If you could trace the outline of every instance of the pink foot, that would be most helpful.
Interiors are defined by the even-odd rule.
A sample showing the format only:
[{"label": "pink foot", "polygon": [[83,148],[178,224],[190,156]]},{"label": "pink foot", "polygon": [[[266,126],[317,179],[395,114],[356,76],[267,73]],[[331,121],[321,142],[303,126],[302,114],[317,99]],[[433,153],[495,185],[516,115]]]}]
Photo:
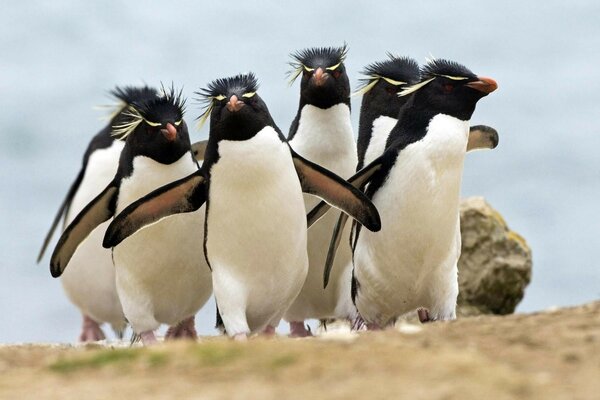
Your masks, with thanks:
[{"label": "pink foot", "polygon": [[147,331],[140,333],[140,337],[144,346],[151,346],[157,344],[158,342],[155,336],[153,331]]},{"label": "pink foot", "polygon": [[177,325],[169,327],[165,336],[165,340],[180,339],[188,339],[197,340],[197,334],[195,328],[195,315],[185,319],[178,323]]},{"label": "pink foot", "polygon": [[83,324],[82,331],[79,338],[80,342],[91,342],[95,341],[104,340],[105,336],[98,323],[92,319],[88,316],[84,315],[83,318]]},{"label": "pink foot", "polygon": [[233,340],[239,342],[246,342],[248,339],[248,337],[246,333],[239,333],[233,336]]},{"label": "pink foot", "polygon": [[429,313],[427,309],[423,308],[421,308],[417,310],[418,317],[421,323],[433,322],[432,321],[432,319],[430,319]]},{"label": "pink foot", "polygon": [[313,336],[310,330],[305,327],[304,321],[292,321],[294,322],[290,322],[290,337],[308,337]]},{"label": "pink foot", "polygon": [[369,322],[365,323],[368,331],[378,331],[382,330],[381,326],[379,324],[375,323],[367,323]]},{"label": "pink foot", "polygon": [[272,337],[276,335],[275,327],[271,326],[272,325],[267,325],[261,333],[264,336]]}]

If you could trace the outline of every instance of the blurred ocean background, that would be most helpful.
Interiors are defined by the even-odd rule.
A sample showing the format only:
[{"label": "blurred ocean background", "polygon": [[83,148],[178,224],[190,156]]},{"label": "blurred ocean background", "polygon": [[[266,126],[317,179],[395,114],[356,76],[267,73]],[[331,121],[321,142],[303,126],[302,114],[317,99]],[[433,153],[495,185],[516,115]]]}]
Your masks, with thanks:
[{"label": "blurred ocean background", "polygon": [[[286,132],[297,110],[298,84],[288,88],[285,77],[289,52],[309,46],[350,45],[346,65],[354,88],[362,68],[368,63],[385,58],[386,51],[413,57],[422,63],[429,55],[459,61],[479,74],[497,79],[500,89],[480,102],[471,123],[492,125],[500,132],[500,146],[494,151],[467,155],[462,195],[482,195],[504,215],[510,227],[524,236],[534,252],[533,280],[518,311],[532,311],[600,299],[600,269],[595,255],[600,247],[600,123],[600,2],[591,0],[530,2],[512,1],[479,2],[438,0],[425,2],[374,1],[315,2],[248,1],[212,2],[184,1],[163,2],[42,0],[3,3],[0,19],[0,342],[76,341],[81,323],[79,312],[66,299],[59,281],[50,277],[47,256],[38,266],[34,259],[55,213],[76,174],[89,139],[104,126],[103,115],[92,106],[112,103],[106,92],[116,85],[175,83],[188,97],[212,79],[252,70],[260,77],[261,93],[279,126]],[[214,334],[214,306],[211,302],[199,314],[196,325],[201,334]],[[188,124],[201,112],[199,106],[192,101],[188,102]],[[207,127],[200,131],[191,130],[192,140],[207,138]],[[352,99],[355,130],[361,98]]]}]

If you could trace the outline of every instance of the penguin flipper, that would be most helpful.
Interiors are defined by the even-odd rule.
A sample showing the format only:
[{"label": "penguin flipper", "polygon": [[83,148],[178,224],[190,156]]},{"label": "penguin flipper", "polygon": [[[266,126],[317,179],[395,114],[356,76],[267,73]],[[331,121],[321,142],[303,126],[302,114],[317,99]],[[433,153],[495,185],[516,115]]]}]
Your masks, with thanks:
[{"label": "penguin flipper", "polygon": [[208,140],[203,140],[195,143],[191,145],[191,149],[195,159],[198,161],[204,160],[206,150],[208,142]]},{"label": "penguin flipper", "polygon": [[206,202],[206,181],[200,169],[191,175],[161,187],[134,202],[127,207],[111,222],[104,236],[103,247],[108,248],[116,246],[124,240],[145,226],[155,223],[164,218],[176,214],[197,211]]},{"label": "penguin flipper", "polygon": [[365,194],[335,174],[328,170],[303,158],[297,154],[290,148],[292,155],[294,165],[300,181],[303,192],[315,195],[321,198],[337,208],[351,216],[368,229],[372,231],[378,231],[382,228],[379,213],[371,201],[367,198]]},{"label": "penguin flipper", "polygon": [[85,166],[80,171],[75,180],[72,184],[59,209],[44,240],[41,248],[37,258],[37,263],[39,263],[42,258],[53,235],[57,227],[61,217],[66,216],[70,207],[72,201],[83,179],[85,171]]},{"label": "penguin flipper", "polygon": [[106,188],[83,209],[63,232],[53,252],[50,262],[50,270],[53,277],[60,277],[77,248],[85,239],[97,226],[111,218],[114,214],[118,190],[118,186],[113,180]]},{"label": "penguin flipper", "polygon": [[492,149],[496,148],[499,142],[499,138],[498,133],[495,129],[489,126],[483,125],[478,125],[470,127],[470,128],[467,146],[467,152],[474,150],[481,149]]},{"label": "penguin flipper", "polygon": [[[352,177],[348,179],[348,183],[358,189],[362,190],[369,181],[375,172],[376,172],[382,167],[382,156],[374,160],[369,164],[356,173]],[[312,225],[327,213],[331,207],[327,202],[321,200],[307,215],[307,226],[309,227]]]},{"label": "penguin flipper", "polygon": [[325,289],[328,284],[331,271],[335,258],[336,253],[341,239],[344,228],[348,218],[348,215],[344,213],[340,213],[340,215],[334,228],[327,255],[323,276],[323,288]]}]

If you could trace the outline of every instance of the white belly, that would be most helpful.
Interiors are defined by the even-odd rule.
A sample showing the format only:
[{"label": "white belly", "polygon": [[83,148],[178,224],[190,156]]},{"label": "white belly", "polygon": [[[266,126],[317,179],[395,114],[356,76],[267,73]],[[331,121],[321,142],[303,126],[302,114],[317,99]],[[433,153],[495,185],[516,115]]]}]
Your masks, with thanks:
[{"label": "white belly", "polygon": [[[114,266],[112,262],[111,251],[103,248],[101,243],[110,220],[96,228],[80,245],[71,260],[69,266],[61,276],[62,285],[68,297],[80,310],[83,314],[89,316],[99,323],[108,322],[117,330],[123,330],[125,323],[122,307],[116,291]],[[96,151],[90,156],[82,182],[73,199],[66,218],[66,226],[70,223],[86,205],[102,191],[114,177],[117,169],[120,153],[124,145],[123,141],[114,141],[110,147]]]},{"label": "white belly", "polygon": [[251,139],[244,141],[221,141],[218,148],[220,159],[211,168],[207,230],[207,255],[213,270],[213,282],[215,295],[227,332],[231,335],[244,332],[262,330],[267,324],[277,322],[297,295],[306,277],[307,269],[306,238],[306,219],[300,184],[287,145],[280,140],[272,128],[266,127]]},{"label": "white belly", "polygon": [[[210,272],[203,254],[203,241],[204,207],[192,213],[180,214],[164,219],[137,232],[114,248],[114,259],[117,277],[117,288],[127,317],[137,333],[155,329],[162,323],[173,325],[190,316],[194,315],[208,299],[211,293],[211,281]],[[159,187],[193,173],[198,169],[187,152],[181,159],[170,165],[164,165],[145,157],[139,156],[134,159],[132,176],[122,180],[117,205],[117,213],[136,200]]]},{"label": "white belly", "polygon": [[356,277],[360,286],[357,299],[357,306],[362,316],[369,321],[386,324],[396,317],[420,307],[436,307],[437,317],[444,318],[453,314],[457,294],[456,263],[460,249],[457,239],[459,232],[459,199],[466,143],[468,136],[468,121],[461,121],[445,115],[437,115],[430,123],[429,131],[423,139],[406,147],[399,155],[385,183],[375,194],[372,199],[380,214],[383,228],[377,233],[361,230],[354,256]]},{"label": "white belly", "polygon": [[[323,289],[323,270],[334,225],[339,215],[338,211],[331,211],[308,230],[309,273],[301,292],[284,318],[289,321],[300,321],[310,318],[352,318],[355,312],[350,295],[351,269],[351,252],[348,240],[349,230],[345,231],[338,249],[327,289]],[[324,167],[346,179],[354,174],[358,160],[355,140],[353,134],[348,106],[339,104],[325,110],[309,105],[302,109],[298,130],[294,137],[290,142],[290,146],[303,157]],[[304,195],[306,210],[310,210],[321,200],[313,196]]]},{"label": "white belly", "polygon": [[372,134],[366,151],[363,165],[365,166],[384,153],[384,152],[389,134],[396,124],[398,120],[397,119],[385,116],[380,116],[373,121],[372,130]]}]

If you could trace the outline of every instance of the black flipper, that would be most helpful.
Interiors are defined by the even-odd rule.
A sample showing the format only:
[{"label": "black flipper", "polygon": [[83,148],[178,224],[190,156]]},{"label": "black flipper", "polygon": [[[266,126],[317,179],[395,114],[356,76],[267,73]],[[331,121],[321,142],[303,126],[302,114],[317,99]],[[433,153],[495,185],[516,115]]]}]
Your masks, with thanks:
[{"label": "black flipper", "polygon": [[368,229],[375,232],[381,230],[381,223],[378,211],[369,199],[359,190],[335,174],[303,158],[297,154],[290,148],[293,158],[293,162],[301,184],[303,192],[315,195],[323,199],[328,203],[332,205],[351,216]]},{"label": "black flipper", "polygon": [[341,240],[342,234],[348,217],[345,213],[341,213],[334,228],[327,255],[323,276],[323,288],[325,289],[328,284],[331,270],[334,262],[337,249]]},{"label": "black flipper", "polygon": [[80,171],[75,180],[72,184],[63,201],[57,213],[45,238],[40,251],[37,260],[38,264],[42,258],[53,235],[58,225],[61,218],[65,218],[70,208],[71,203],[83,179],[85,171],[85,166]]},{"label": "black flipper", "polygon": [[194,157],[197,161],[204,160],[207,144],[208,144],[208,140],[203,140],[192,144],[191,147],[192,152],[194,156]]},{"label": "black flipper", "polygon": [[103,247],[108,248],[116,246],[128,237],[144,227],[171,215],[196,211],[206,200],[206,194],[205,179],[200,169],[191,175],[161,187],[129,205],[113,220],[107,229],[103,242]]},{"label": "black flipper", "polygon": [[499,138],[498,133],[494,128],[484,125],[471,126],[470,129],[467,147],[467,151],[470,151],[480,149],[492,149],[496,148],[499,142]]},{"label": "black flipper", "polygon": [[52,277],[60,277],[77,248],[96,227],[109,219],[114,215],[118,190],[118,184],[113,180],[105,189],[82,210],[65,230],[62,234],[53,252],[50,263],[50,269]]},{"label": "black flipper", "polygon": [[[362,190],[369,181],[375,172],[376,172],[382,167],[382,157],[379,157],[363,168],[350,178],[348,179],[348,183],[358,189]],[[331,207],[327,202],[321,200],[307,215],[307,226],[309,227],[312,225],[327,213]]]}]

